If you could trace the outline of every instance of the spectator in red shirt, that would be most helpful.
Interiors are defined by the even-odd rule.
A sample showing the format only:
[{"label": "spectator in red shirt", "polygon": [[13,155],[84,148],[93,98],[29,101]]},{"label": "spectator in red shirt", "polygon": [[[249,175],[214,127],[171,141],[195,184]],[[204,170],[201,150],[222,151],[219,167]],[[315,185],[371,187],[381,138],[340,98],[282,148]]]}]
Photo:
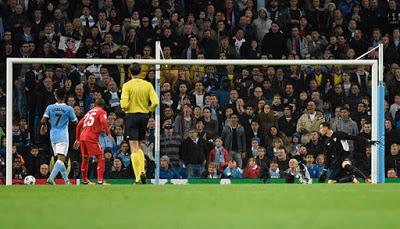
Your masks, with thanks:
[{"label": "spectator in red shirt", "polygon": [[249,178],[253,179],[261,177],[260,176],[260,167],[256,164],[256,160],[254,158],[250,158],[247,166],[244,170],[243,175],[244,178]]}]

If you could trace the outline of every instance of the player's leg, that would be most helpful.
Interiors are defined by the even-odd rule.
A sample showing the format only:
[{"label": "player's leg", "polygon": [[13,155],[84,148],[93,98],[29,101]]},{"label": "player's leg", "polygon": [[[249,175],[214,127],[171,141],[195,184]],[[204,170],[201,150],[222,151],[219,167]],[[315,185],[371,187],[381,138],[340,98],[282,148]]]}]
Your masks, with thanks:
[{"label": "player's leg", "polygon": [[98,143],[92,143],[90,147],[89,151],[95,155],[97,160],[97,176],[98,184],[107,184],[105,183],[104,183],[103,179],[105,167],[105,160],[103,151],[101,147]]},{"label": "player's leg", "polygon": [[337,183],[338,179],[340,179],[341,175],[340,175],[342,171],[341,165],[336,163],[332,167],[331,174],[329,176],[328,180],[328,184],[333,184]]},{"label": "player's leg", "polygon": [[57,145],[56,143],[57,152],[57,156],[58,160],[57,160],[56,164],[58,163],[60,168],[60,172],[64,180],[65,184],[70,184],[70,182],[68,178],[67,170],[65,166],[66,154],[67,156],[68,150],[68,143],[58,143]]},{"label": "player's leg", "polygon": [[[47,178],[47,183],[50,184],[55,185],[55,181],[54,180],[56,176],[57,176],[60,171],[61,167],[60,168],[60,163],[58,163],[58,160],[57,160],[50,174],[48,180]],[[51,144],[54,155],[58,157],[57,150],[57,144]]]},{"label": "player's leg", "polygon": [[[350,160],[344,160],[342,163],[342,165],[343,169],[349,172],[353,175],[359,176],[364,179],[366,183],[371,183],[368,177],[360,170],[356,167],[352,165]],[[353,183],[359,183],[357,179],[354,176]]]},{"label": "player's leg", "polygon": [[347,175],[343,177],[338,180],[338,183],[345,183],[354,182],[354,176],[352,175]]},{"label": "player's leg", "polygon": [[83,184],[87,184],[91,181],[88,180],[88,173],[89,157],[88,150],[86,144],[86,142],[82,142],[81,140],[80,144],[82,159],[81,169],[82,179]]}]

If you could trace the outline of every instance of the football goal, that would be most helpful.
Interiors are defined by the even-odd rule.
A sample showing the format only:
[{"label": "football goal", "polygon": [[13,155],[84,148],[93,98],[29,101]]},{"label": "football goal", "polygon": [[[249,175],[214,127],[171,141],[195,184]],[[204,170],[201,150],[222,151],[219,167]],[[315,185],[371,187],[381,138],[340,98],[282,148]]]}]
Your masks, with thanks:
[{"label": "football goal", "polygon": [[[372,148],[371,178],[373,183],[383,183],[385,174],[384,169],[384,138],[385,130],[384,123],[385,119],[384,112],[384,97],[383,72],[383,55],[381,46],[379,60],[335,60],[331,59],[327,60],[308,60],[310,59],[294,60],[244,59],[162,59],[161,47],[158,41],[155,48],[155,59],[72,59],[58,58],[54,59],[46,58],[7,58],[6,67],[6,160],[6,185],[12,185],[12,153],[13,137],[12,133],[13,115],[13,77],[13,66],[23,64],[41,64],[45,65],[74,64],[99,65],[131,65],[133,62],[141,65],[151,65],[155,66],[155,85],[157,93],[160,97],[160,77],[163,66],[185,65],[188,66],[198,65],[205,66],[209,65],[218,66],[224,65],[239,66],[294,66],[331,66],[338,65],[351,67],[358,66],[368,67],[372,78],[372,90],[371,95],[372,101],[371,105],[372,109],[371,115],[372,139],[381,143],[370,147]],[[156,109],[155,118],[156,123],[155,132],[155,162],[156,166],[155,173],[155,182],[159,183],[160,133],[160,106]]]}]

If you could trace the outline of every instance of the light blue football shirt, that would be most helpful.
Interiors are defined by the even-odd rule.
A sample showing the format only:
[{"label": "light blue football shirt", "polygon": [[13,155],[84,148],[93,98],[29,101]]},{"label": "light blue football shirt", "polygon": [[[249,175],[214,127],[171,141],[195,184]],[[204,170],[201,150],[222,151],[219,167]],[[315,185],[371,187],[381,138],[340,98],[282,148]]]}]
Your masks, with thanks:
[{"label": "light blue football shirt", "polygon": [[72,107],[69,106],[64,103],[57,103],[48,106],[45,111],[44,116],[49,118],[51,123],[50,138],[52,144],[61,143],[66,142],[64,143],[69,143],[69,136],[68,127],[69,121],[77,121],[77,118]]}]

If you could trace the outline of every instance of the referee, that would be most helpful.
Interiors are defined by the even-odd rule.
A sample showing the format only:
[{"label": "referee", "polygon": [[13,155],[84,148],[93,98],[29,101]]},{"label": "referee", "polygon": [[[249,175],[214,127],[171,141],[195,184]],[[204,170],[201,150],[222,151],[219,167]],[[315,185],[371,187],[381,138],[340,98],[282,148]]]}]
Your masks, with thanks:
[{"label": "referee", "polygon": [[137,184],[146,182],[145,167],[145,161],[144,154],[141,148],[141,143],[145,138],[149,116],[149,113],[154,111],[159,103],[158,97],[151,83],[147,81],[138,78],[141,71],[140,64],[132,64],[129,69],[132,79],[123,85],[120,105],[125,114],[124,124],[125,126],[125,134],[126,138],[129,142],[131,153],[131,159],[135,176],[135,179]]}]

